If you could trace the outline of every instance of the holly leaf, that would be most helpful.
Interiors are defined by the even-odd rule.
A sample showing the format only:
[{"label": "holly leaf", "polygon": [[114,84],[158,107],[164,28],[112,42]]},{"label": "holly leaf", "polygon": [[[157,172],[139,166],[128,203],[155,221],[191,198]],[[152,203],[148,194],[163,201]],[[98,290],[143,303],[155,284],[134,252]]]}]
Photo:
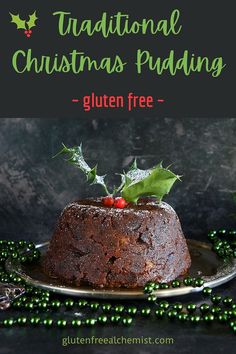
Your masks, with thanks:
[{"label": "holly leaf", "polygon": [[11,13],[10,12],[11,20],[12,18],[11,23],[17,24],[16,25],[18,30],[19,29],[26,29],[26,21],[21,19],[19,15],[20,14],[15,15]]},{"label": "holly leaf", "polygon": [[102,186],[107,194],[109,195],[110,194],[108,190],[106,185],[105,180],[106,175],[100,177],[97,173],[97,166],[96,166],[92,168],[88,165],[84,159],[82,151],[82,144],[79,146],[71,148],[66,147],[63,143],[63,149],[57,154],[53,157],[56,157],[62,154],[65,154],[69,156],[67,160],[67,162],[68,162],[79,168],[86,176],[87,180],[91,185],[98,184]]},{"label": "holly leaf", "polygon": [[151,196],[156,197],[160,202],[164,196],[164,195],[168,194],[176,180],[180,180],[180,176],[176,175],[167,168],[163,168],[161,163],[155,167],[147,170],[142,170],[134,166],[125,174],[123,178],[124,182],[121,192],[122,197],[127,201],[137,203],[138,199],[143,196]]},{"label": "holly leaf", "polygon": [[28,26],[28,29],[30,29],[35,26],[36,26],[36,20],[38,19],[36,15],[36,10],[33,14],[29,15],[29,21],[26,22]]}]

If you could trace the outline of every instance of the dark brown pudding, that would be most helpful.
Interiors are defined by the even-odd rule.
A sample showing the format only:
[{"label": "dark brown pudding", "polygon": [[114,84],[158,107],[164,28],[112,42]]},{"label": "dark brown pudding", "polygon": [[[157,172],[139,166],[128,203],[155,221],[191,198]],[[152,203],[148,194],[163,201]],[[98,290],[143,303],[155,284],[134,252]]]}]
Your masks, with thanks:
[{"label": "dark brown pudding", "polygon": [[152,199],[140,199],[137,205],[130,204],[124,209],[104,206],[100,198],[94,199],[79,200],[70,204],[63,210],[54,233],[47,253],[43,261],[43,268],[46,273],[63,281],[74,285],[89,284],[95,287],[123,287],[132,288],[144,285],[148,281],[168,282],[187,272],[191,263],[190,257],[185,238],[177,215],[171,206],[163,202],[158,204]]}]

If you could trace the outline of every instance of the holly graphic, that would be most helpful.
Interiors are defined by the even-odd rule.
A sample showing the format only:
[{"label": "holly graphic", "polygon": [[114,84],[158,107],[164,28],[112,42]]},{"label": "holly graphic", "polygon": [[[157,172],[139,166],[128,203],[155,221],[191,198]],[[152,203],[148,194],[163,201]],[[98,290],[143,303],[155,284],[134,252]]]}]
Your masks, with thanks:
[{"label": "holly graphic", "polygon": [[30,38],[32,32],[31,28],[35,26],[36,26],[36,20],[38,19],[36,15],[36,11],[33,11],[35,12],[30,15],[29,16],[29,20],[27,21],[20,18],[19,14],[15,15],[11,13],[10,14],[12,21],[11,19],[11,23],[13,23],[16,25],[17,29],[18,30],[24,29],[24,34],[25,34],[27,38]]}]

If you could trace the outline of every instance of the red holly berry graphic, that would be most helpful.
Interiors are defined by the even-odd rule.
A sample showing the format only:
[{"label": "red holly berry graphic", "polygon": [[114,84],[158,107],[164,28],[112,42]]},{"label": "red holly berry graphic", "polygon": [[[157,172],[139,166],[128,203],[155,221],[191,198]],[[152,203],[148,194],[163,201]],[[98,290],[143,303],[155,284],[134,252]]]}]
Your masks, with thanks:
[{"label": "red holly berry graphic", "polygon": [[31,28],[35,26],[36,26],[36,19],[37,21],[36,10],[33,14],[29,15],[29,20],[27,21],[20,18],[19,14],[15,15],[10,13],[12,20],[11,22],[16,24],[18,30],[20,29],[24,29],[24,34],[25,34],[27,38],[31,38],[30,37],[32,33],[32,32]]},{"label": "red holly berry graphic", "polygon": [[113,206],[114,202],[114,198],[112,196],[108,196],[106,197],[105,197],[102,199],[103,203],[105,206],[109,206],[109,207]]},{"label": "red holly berry graphic", "polygon": [[121,209],[125,207],[126,205],[127,207],[127,203],[124,198],[120,197],[119,197],[115,199],[114,203],[114,207],[117,208],[121,208]]}]

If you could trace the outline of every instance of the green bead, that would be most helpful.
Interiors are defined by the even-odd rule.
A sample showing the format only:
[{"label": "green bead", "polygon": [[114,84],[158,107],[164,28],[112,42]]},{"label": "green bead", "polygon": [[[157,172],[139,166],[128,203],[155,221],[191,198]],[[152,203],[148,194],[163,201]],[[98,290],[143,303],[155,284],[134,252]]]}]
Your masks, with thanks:
[{"label": "green bead", "polygon": [[2,260],[6,260],[8,257],[8,253],[9,252],[4,251],[0,252],[0,256]]},{"label": "green bead", "polygon": [[122,322],[123,324],[129,326],[127,325],[131,325],[133,320],[132,317],[126,316],[122,318]]},{"label": "green bead", "polygon": [[90,304],[90,308],[93,310],[97,310],[99,308],[100,304],[97,302],[91,302]]},{"label": "green bead", "polygon": [[102,324],[108,323],[107,322],[108,319],[106,315],[100,315],[98,318],[98,322]]},{"label": "green bead", "polygon": [[157,296],[153,295],[149,295],[147,299],[149,302],[155,302],[157,300]]},{"label": "green bead", "polygon": [[80,299],[78,302],[78,306],[81,307],[86,307],[88,303],[88,301],[84,299]]},{"label": "green bead", "polygon": [[223,246],[223,242],[221,240],[217,240],[215,243],[214,241],[213,250],[217,251],[218,250]]},{"label": "green bead", "polygon": [[114,311],[118,313],[122,313],[124,310],[124,306],[122,305],[117,305],[114,307]]},{"label": "green bead", "polygon": [[145,307],[141,309],[141,315],[144,316],[149,316],[151,312],[151,309],[149,307]]},{"label": "green bead", "polygon": [[17,284],[21,283],[22,279],[20,278],[22,277],[16,276],[13,278],[13,282]]},{"label": "green bead", "polygon": [[111,315],[110,321],[113,323],[118,323],[120,321],[121,317],[120,315],[113,315],[112,317]]},{"label": "green bead", "polygon": [[174,310],[168,310],[167,313],[168,318],[173,319],[177,318],[178,316],[178,311]]},{"label": "green bead", "polygon": [[59,319],[59,321],[58,319],[56,323],[58,327],[66,327],[67,323],[67,321],[65,320]]},{"label": "green bead", "polygon": [[94,326],[95,325],[97,320],[94,318],[90,318],[85,320],[85,324],[88,326]]},{"label": "green bead", "polygon": [[77,319],[75,319],[71,321],[71,325],[74,327],[78,327],[81,326],[82,323],[81,320]]},{"label": "green bead", "polygon": [[146,281],[145,288],[146,286],[149,287],[147,286],[152,287],[155,285],[155,282],[149,281],[147,283]]},{"label": "green bead", "polygon": [[152,281],[150,281],[146,283],[145,286],[150,286],[148,287],[154,288],[156,283]]},{"label": "green bead", "polygon": [[173,309],[179,312],[183,309],[183,304],[179,302],[177,302],[172,305]]},{"label": "green bead", "polygon": [[130,315],[135,315],[137,312],[137,308],[133,306],[131,306],[127,308],[127,313]]},{"label": "green bead", "polygon": [[13,326],[14,322],[14,319],[12,318],[8,318],[10,319],[5,319],[3,322],[4,326],[9,327]]},{"label": "green bead", "polygon": [[66,299],[64,303],[64,305],[68,308],[72,308],[74,305],[74,300],[70,299]]},{"label": "green bead", "polygon": [[27,244],[27,248],[31,250],[34,249],[35,249],[35,247],[34,243],[30,242]]},{"label": "green bead", "polygon": [[42,291],[42,296],[49,297],[50,297],[51,293],[50,291],[44,291],[46,290]]},{"label": "green bead", "polygon": [[[41,301],[49,303],[48,302],[50,301],[50,297],[46,296],[42,296],[41,299]],[[72,306],[71,305],[71,307],[72,307]]]},{"label": "green bead", "polygon": [[188,314],[184,313],[182,313],[178,314],[178,317],[177,317],[179,320],[184,322],[188,320],[189,318]]},{"label": "green bead", "polygon": [[201,318],[201,316],[199,315],[191,315],[190,314],[189,319],[192,323],[196,323],[200,322]]},{"label": "green bead", "polygon": [[160,283],[154,283],[153,288],[154,291],[159,289],[160,287]]},{"label": "green bead", "polygon": [[2,276],[0,280],[0,281],[4,283],[8,283],[9,281],[9,280],[8,276]]},{"label": "green bead", "polygon": [[211,309],[210,309],[213,314],[217,314],[221,312],[222,308],[221,310],[221,307],[217,306],[212,306]]},{"label": "green bead", "polygon": [[53,320],[48,318],[49,319],[44,319],[43,321],[43,325],[47,327],[51,327],[53,324]]},{"label": "green bead", "polygon": [[104,303],[104,305],[103,303],[101,307],[103,312],[110,312],[112,307],[113,306],[109,303]]},{"label": "green bead", "polygon": [[157,309],[155,312],[156,316],[159,318],[163,318],[165,314],[165,310],[163,309]]},{"label": "green bead", "polygon": [[174,288],[180,287],[181,283],[180,280],[177,279],[171,282],[171,286]]},{"label": "green bead", "polygon": [[10,251],[10,253],[15,252],[16,251],[16,247],[13,245],[12,245],[8,247],[8,251]]},{"label": "green bead", "polygon": [[205,314],[203,318],[205,322],[212,322],[215,318],[213,314],[209,313],[210,314]]},{"label": "green bead", "polygon": [[144,287],[144,292],[149,293],[153,291],[154,290],[155,282],[150,282],[150,281],[146,283]]},{"label": "green bead", "polygon": [[227,309],[228,310],[224,310],[223,313],[223,314],[228,316],[228,318],[231,318],[233,315],[233,311],[235,310],[231,310]]},{"label": "green bead", "polygon": [[227,322],[228,320],[228,316],[225,314],[219,314],[218,316],[218,320],[221,322]]},{"label": "green bead", "polygon": [[145,285],[144,290],[143,288],[143,292],[147,294],[151,294],[153,292],[154,288],[149,285]]},{"label": "green bead", "polygon": [[196,312],[195,311],[197,307],[196,304],[192,303],[189,303],[186,308],[188,309],[186,310],[190,313]]},{"label": "green bead", "polygon": [[25,309],[33,310],[35,306],[34,305],[32,302],[26,302],[25,305]]},{"label": "green bead", "polygon": [[223,298],[223,304],[227,306],[231,306],[233,303],[233,298],[228,296],[227,296]]},{"label": "green bead", "polygon": [[19,240],[17,246],[20,248],[24,248],[26,244],[26,241],[22,240]]},{"label": "green bead", "polygon": [[30,319],[30,323],[34,325],[36,325],[40,324],[40,319],[41,321],[40,317],[31,317]]},{"label": "green bead", "polygon": [[17,323],[20,325],[25,325],[27,322],[27,318],[25,317],[21,317],[17,318]]},{"label": "green bead", "polygon": [[16,308],[21,308],[22,304],[21,301],[17,300],[15,300],[12,304],[13,307]]},{"label": "green bead", "polygon": [[61,304],[62,303],[58,300],[52,300],[50,304],[50,305],[53,309],[57,309],[60,308]]},{"label": "green bead", "polygon": [[34,288],[33,291],[34,294],[37,295],[42,295],[42,290],[37,288]]},{"label": "green bead", "polygon": [[26,263],[27,261],[27,257],[25,255],[21,255],[19,258],[21,263]]},{"label": "green bead", "polygon": [[229,323],[230,327],[236,326],[236,320],[230,320]]},{"label": "green bead", "polygon": [[202,291],[204,295],[209,296],[212,294],[212,288],[208,287],[203,288],[203,291]]},{"label": "green bead", "polygon": [[221,235],[226,235],[226,233],[227,233],[225,229],[220,229],[219,231],[218,229],[218,234]]},{"label": "green bead", "polygon": [[166,283],[160,283],[160,289],[164,289],[162,290],[166,289],[169,289],[169,285]]},{"label": "green bead", "polygon": [[201,313],[205,313],[209,312],[210,306],[210,305],[206,303],[202,303],[204,304],[201,304],[200,309]]},{"label": "green bead", "polygon": [[218,256],[223,258],[225,255],[225,253],[223,249],[219,249],[217,252],[217,254]]},{"label": "green bead", "polygon": [[200,287],[204,285],[204,280],[201,278],[196,278],[195,280],[194,278],[193,285],[195,287]]},{"label": "green bead", "polygon": [[232,328],[233,332],[236,333],[236,326],[235,326],[233,327]]},{"label": "green bead", "polygon": [[220,295],[212,295],[211,298],[212,303],[217,304],[219,304],[221,302],[222,298]]},{"label": "green bead", "polygon": [[39,309],[46,310],[48,307],[49,306],[47,302],[42,301],[38,303],[38,305]]},{"label": "green bead", "polygon": [[159,307],[165,310],[167,310],[168,309],[170,305],[168,301],[164,300],[162,300],[161,302],[160,300]]},{"label": "green bead", "polygon": [[24,296],[21,296],[19,300],[23,302],[26,302],[28,300],[27,296],[23,295]]},{"label": "green bead", "polygon": [[208,234],[208,239],[212,241],[213,240],[216,238],[216,231],[210,231]]},{"label": "green bead", "polygon": [[13,259],[17,259],[19,257],[19,253],[17,252],[13,252],[12,251],[11,256]]},{"label": "green bead", "polygon": [[185,278],[184,279],[183,281],[184,285],[188,286],[192,286],[193,282],[193,278],[189,276]]}]

